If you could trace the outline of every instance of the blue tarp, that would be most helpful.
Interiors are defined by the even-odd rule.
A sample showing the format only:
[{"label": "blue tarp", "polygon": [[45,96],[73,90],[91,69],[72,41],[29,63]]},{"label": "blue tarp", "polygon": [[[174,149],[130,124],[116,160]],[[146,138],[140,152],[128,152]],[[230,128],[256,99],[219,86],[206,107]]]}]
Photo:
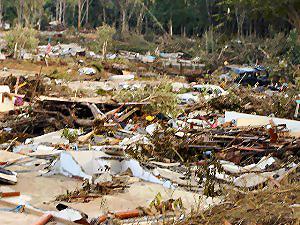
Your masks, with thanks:
[{"label": "blue tarp", "polygon": [[227,68],[231,69],[234,73],[239,74],[250,73],[254,73],[262,71],[263,71],[267,70],[262,66],[248,67],[250,66],[238,66],[234,65],[232,66],[227,66]]}]

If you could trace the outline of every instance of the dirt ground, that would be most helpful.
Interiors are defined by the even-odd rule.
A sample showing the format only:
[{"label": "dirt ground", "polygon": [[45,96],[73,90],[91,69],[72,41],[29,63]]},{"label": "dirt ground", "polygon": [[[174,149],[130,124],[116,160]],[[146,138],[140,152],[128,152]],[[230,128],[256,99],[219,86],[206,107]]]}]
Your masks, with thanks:
[{"label": "dirt ground", "polygon": [[[223,224],[224,219],[233,224],[270,224],[274,223],[278,224],[275,220],[286,222],[291,222],[295,218],[281,218],[281,214],[275,215],[292,204],[299,204],[299,187],[279,190],[276,196],[272,196],[272,192],[258,192],[254,194],[248,193],[230,195],[222,205],[214,206],[221,203],[224,197],[205,197],[201,189],[195,192],[179,187],[172,189],[165,188],[161,185],[142,181],[137,178],[121,192],[114,192],[84,203],[80,201],[69,203],[55,200],[57,197],[82,188],[83,181],[76,178],[67,177],[62,175],[53,175],[45,174],[45,165],[49,166],[49,159],[37,158],[33,154],[29,157],[12,153],[1,151],[0,156],[0,163],[15,162],[8,169],[18,174],[18,182],[14,185],[0,185],[0,192],[9,191],[21,192],[21,197],[7,198],[5,200],[13,202],[17,205],[29,204],[37,209],[56,211],[55,205],[62,203],[87,214],[91,218],[105,215],[109,212],[132,210],[141,207],[147,208],[159,193],[164,201],[178,199],[182,200],[184,212],[188,213],[197,211],[181,224]],[[100,89],[106,90],[107,86],[111,86],[116,92],[121,83],[109,81],[105,78],[100,79],[89,76],[82,76],[78,74],[76,62],[70,58],[66,63],[58,60],[52,60],[47,68],[42,62],[18,61],[9,59],[4,62],[0,62],[0,77],[15,76],[34,76],[42,70],[42,74],[49,76],[54,74],[52,81],[55,87],[55,82],[67,78],[63,82],[73,96],[62,96],[61,86],[56,84],[58,96],[48,96],[48,100],[53,100],[67,102],[73,97],[82,102],[98,103],[112,101],[110,96],[95,93]],[[39,218],[33,215],[5,212],[6,206],[0,204],[0,224],[19,224],[30,225]],[[157,84],[162,77],[155,78],[138,78],[133,81],[129,81],[128,84]],[[299,205],[294,208],[285,212],[284,216],[291,215],[300,215],[293,212],[299,209]],[[86,91],[90,95],[75,96],[81,90]],[[182,77],[175,77],[171,82],[183,81]],[[261,215],[253,223],[252,216],[257,214]],[[163,153],[170,146],[164,146]],[[96,75],[102,77],[101,72]],[[263,204],[268,203],[268,208]],[[71,69],[70,73],[65,72]],[[43,96],[39,96],[43,101]],[[276,204],[276,208],[271,206]],[[282,202],[283,207],[279,206]],[[269,223],[260,223],[265,221]],[[243,219],[247,219],[246,223]]]},{"label": "dirt ground", "polygon": [[[99,216],[109,211],[131,210],[140,207],[148,207],[151,202],[159,192],[164,200],[181,198],[185,209],[189,211],[194,207],[206,208],[211,204],[220,202],[220,199],[202,198],[200,194],[185,191],[179,188],[174,190],[164,188],[162,185],[145,182],[138,182],[133,184],[123,193],[116,193],[112,195],[107,195],[100,198],[97,198],[87,203],[82,203],[78,202],[72,203],[64,203],[71,207],[72,207],[88,214],[90,218]],[[21,197],[17,198],[6,198],[6,200],[17,202],[24,201],[37,208],[41,208],[45,210],[56,210],[55,207],[58,203],[62,203],[64,202],[56,202],[55,199],[59,194],[65,194],[67,190],[72,191],[81,187],[82,181],[58,175],[47,177],[41,176],[36,173],[29,172],[31,173],[18,173],[18,183],[15,185],[1,185],[0,190],[13,191],[17,191],[21,192]],[[27,216],[21,217],[23,216],[16,217],[24,220],[24,222],[28,221],[28,223],[35,219],[35,216]],[[12,224],[7,218],[7,224]]]},{"label": "dirt ground", "polygon": [[39,217],[34,215],[28,214],[23,214],[25,213],[20,214],[11,212],[1,212],[0,210],[0,218],[1,224],[6,225],[18,225],[16,224],[30,225],[37,221],[39,218]]}]

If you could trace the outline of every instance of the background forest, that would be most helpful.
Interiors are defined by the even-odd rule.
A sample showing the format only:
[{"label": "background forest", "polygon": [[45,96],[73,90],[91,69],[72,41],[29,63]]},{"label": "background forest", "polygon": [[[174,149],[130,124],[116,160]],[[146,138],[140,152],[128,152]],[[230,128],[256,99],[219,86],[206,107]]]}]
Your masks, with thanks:
[{"label": "background forest", "polygon": [[163,34],[189,36],[200,36],[211,27],[221,32],[225,32],[229,35],[236,32],[239,36],[248,35],[254,35],[265,36],[273,32],[287,32],[293,28],[300,30],[300,0],[267,0],[263,1],[257,0],[0,0],[0,24],[4,21],[13,24],[21,24],[25,26],[31,26],[42,30],[47,29],[49,22],[54,21],[65,27],[90,28],[98,27],[104,23],[114,27],[118,30],[124,32],[132,31],[130,32],[142,33],[153,32],[156,34]]},{"label": "background forest", "polygon": [[[153,52],[157,49],[169,52],[181,51],[192,57],[198,57],[198,61],[205,63],[210,70],[214,70],[225,62],[243,64],[264,64],[272,67],[272,71],[277,74],[294,78],[299,76],[300,52],[299,36],[300,30],[300,0],[166,0],[0,0],[0,24],[9,23],[12,28],[24,27],[36,30],[66,30],[70,34],[74,34],[77,39],[52,39],[52,41],[66,42],[75,41],[96,52],[101,52],[103,43],[108,43],[108,51],[128,50],[142,53]],[[47,36],[39,39],[40,43],[49,41]],[[24,33],[19,30],[14,30],[13,39],[19,33]],[[28,31],[28,37],[37,33]],[[94,35],[88,37],[87,33]]]}]

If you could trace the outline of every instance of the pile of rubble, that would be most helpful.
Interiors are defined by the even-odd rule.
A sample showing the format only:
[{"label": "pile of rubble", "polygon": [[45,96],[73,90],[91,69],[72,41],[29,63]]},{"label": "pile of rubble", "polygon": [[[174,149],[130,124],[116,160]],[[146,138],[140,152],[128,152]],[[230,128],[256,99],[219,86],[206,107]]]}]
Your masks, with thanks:
[{"label": "pile of rubble", "polygon": [[[300,123],[299,117],[299,91],[283,83],[274,84],[265,74],[266,70],[260,67],[226,65],[222,75],[198,76],[196,82],[188,82],[189,78],[163,78],[156,73],[160,80],[143,76],[130,70],[130,66],[108,61],[117,58],[123,58],[155,68],[156,72],[162,68],[171,71],[201,71],[197,59],[186,60],[181,53],[157,53],[156,57],[134,53],[122,52],[114,55],[106,55],[107,60],[100,64],[109,76],[100,79],[67,81],[63,79],[51,79],[40,72],[33,76],[5,76],[0,78],[0,180],[3,184],[0,188],[0,212],[0,217],[6,213],[17,213],[20,220],[28,219],[28,224],[40,220],[38,224],[45,224],[52,219],[56,224],[159,223],[172,223],[175,219],[179,223],[211,223],[209,219],[189,214],[196,210],[205,212],[205,216],[215,216],[212,212],[219,212],[228,199],[226,192],[233,190],[244,195],[243,200],[261,190],[269,196],[271,191],[280,189],[286,185],[299,192],[299,177]],[[86,75],[92,77],[99,72],[83,62],[89,58],[101,59],[101,57],[73,44],[66,45],[61,44],[51,47],[42,45],[39,50],[40,57],[86,57],[75,65],[81,76]],[[227,224],[236,223],[239,218],[224,215]],[[288,207],[298,207],[294,201],[286,201]],[[80,87],[88,93],[84,96],[79,94]]]},{"label": "pile of rubble", "polygon": [[[223,201],[218,196],[225,187],[232,186],[238,188],[251,190],[271,184],[277,186],[286,178],[299,171],[300,127],[299,121],[252,115],[226,111],[225,115],[196,110],[173,118],[161,113],[147,115],[143,109],[147,103],[88,103],[47,98],[35,101],[30,109],[17,111],[5,117],[6,122],[1,122],[1,135],[8,135],[7,139],[1,144],[2,154],[7,159],[1,159],[1,181],[10,184],[18,184],[18,173],[29,171],[45,178],[60,175],[76,178],[83,180],[82,188],[62,193],[51,200],[75,203],[80,202],[92,202],[96,199],[108,195],[125,192],[138,182],[150,182],[171,190],[180,190],[214,197],[214,201]],[[107,220],[150,217],[151,213],[146,213],[142,210],[137,208],[127,213],[124,217],[114,213],[87,220],[87,215],[81,216],[79,222],[83,219],[89,224],[98,219],[98,224]],[[78,222],[77,209],[62,213],[70,207],[64,206],[67,208],[59,212],[35,210],[39,213],[49,213],[57,218],[77,218],[70,220]],[[47,133],[49,126],[55,129],[64,128],[58,131]],[[212,203],[204,203],[210,200],[207,196],[202,206],[207,207]],[[27,132],[32,131],[30,135],[19,135],[23,131]],[[19,200],[14,199],[12,204],[18,205]],[[171,206],[173,218],[177,215]],[[9,152],[12,156],[6,156]],[[178,210],[183,213],[184,209]]]}]

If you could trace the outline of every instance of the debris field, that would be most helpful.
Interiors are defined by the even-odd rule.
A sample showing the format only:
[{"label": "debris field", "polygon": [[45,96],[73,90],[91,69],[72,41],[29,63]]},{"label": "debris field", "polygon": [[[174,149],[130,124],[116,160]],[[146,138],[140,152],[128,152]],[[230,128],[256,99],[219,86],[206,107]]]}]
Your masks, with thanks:
[{"label": "debris field", "polygon": [[39,46],[37,54],[23,53],[21,59],[4,59],[0,65],[0,212],[1,224],[134,224],[299,224],[299,176],[300,130],[300,92],[293,84],[275,83],[264,75],[267,69],[261,66],[241,65],[225,65],[209,77],[205,76],[205,65],[198,63],[196,59],[185,59],[182,53],[164,53],[154,56],[125,51],[116,54],[98,55],[77,44],[71,43],[52,46]]}]

